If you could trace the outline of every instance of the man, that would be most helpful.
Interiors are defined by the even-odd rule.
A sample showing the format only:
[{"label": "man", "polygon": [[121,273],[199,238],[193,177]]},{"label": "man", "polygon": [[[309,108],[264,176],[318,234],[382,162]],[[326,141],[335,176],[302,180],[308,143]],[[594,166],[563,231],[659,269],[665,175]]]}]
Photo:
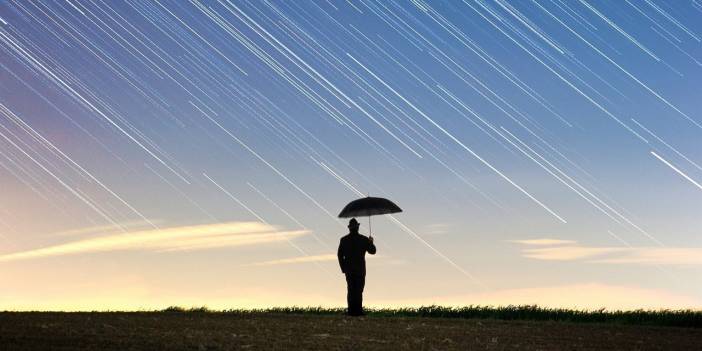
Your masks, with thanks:
[{"label": "man", "polygon": [[341,238],[337,254],[340,267],[346,278],[347,290],[348,316],[360,316],[364,315],[362,304],[362,295],[365,283],[365,276],[366,272],[365,261],[365,253],[367,252],[372,255],[376,253],[376,248],[373,242],[373,238],[364,236],[358,233],[360,223],[354,217],[348,223],[349,233]]}]

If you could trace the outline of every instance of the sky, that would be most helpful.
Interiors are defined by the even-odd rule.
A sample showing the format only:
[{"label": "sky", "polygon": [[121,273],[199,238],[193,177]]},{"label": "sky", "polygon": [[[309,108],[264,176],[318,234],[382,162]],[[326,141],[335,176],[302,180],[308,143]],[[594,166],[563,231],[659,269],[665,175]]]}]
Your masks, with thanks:
[{"label": "sky", "polygon": [[[368,195],[392,199],[404,212],[371,218],[378,254],[367,258],[366,306],[538,304],[553,307],[626,309],[645,308],[702,308],[702,239],[700,210],[702,206],[702,2],[645,0],[603,1],[582,0],[346,1],[103,1],[28,2],[2,0],[0,6],[0,310],[114,310],[159,309],[173,305],[236,308],[283,306],[344,306],[346,286],[335,255],[340,237],[347,233],[346,220],[336,216],[347,202]],[[368,234],[368,218],[361,218],[361,233]]]}]

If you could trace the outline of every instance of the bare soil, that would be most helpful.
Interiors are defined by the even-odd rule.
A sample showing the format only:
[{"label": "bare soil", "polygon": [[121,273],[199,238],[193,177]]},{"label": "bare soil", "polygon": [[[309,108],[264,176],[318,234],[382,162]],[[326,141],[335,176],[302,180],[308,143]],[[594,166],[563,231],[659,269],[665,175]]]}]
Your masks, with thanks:
[{"label": "bare soil", "polygon": [[248,314],[140,312],[64,313],[42,312],[23,313],[5,312],[0,314],[0,350],[292,350],[702,350],[702,329],[607,324],[459,319],[405,317],[359,317],[257,313]]}]

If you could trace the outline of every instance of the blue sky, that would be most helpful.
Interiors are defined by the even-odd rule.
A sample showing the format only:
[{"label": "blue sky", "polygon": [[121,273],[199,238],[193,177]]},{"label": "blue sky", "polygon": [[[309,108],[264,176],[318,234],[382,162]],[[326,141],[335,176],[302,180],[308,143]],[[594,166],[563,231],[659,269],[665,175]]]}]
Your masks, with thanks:
[{"label": "blue sky", "polygon": [[546,305],[620,308],[701,306],[699,212],[702,201],[702,122],[699,105],[702,76],[702,4],[697,1],[545,1],[381,2],[365,1],[295,2],[212,1],[114,3],[97,0],[40,3],[0,2],[0,219],[0,278],[7,283],[2,309],[158,308],[172,303],[225,307],[322,304],[343,305],[343,281],[332,255],[346,224],[335,215],[350,200],[365,195],[389,197],[405,210],[399,216],[374,218],[373,227],[380,253],[369,261],[367,300],[372,304],[483,304],[538,303]]}]

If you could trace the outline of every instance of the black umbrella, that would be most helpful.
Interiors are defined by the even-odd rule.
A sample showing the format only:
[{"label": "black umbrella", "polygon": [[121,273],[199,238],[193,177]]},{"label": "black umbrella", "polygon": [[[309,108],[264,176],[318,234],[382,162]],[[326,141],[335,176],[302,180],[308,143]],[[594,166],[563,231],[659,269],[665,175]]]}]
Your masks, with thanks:
[{"label": "black umbrella", "polygon": [[377,215],[396,213],[402,212],[402,209],[391,201],[385,198],[373,197],[366,197],[352,201],[345,206],[339,214],[338,217],[343,218],[369,216],[369,237],[371,234],[371,225],[370,216]]}]

